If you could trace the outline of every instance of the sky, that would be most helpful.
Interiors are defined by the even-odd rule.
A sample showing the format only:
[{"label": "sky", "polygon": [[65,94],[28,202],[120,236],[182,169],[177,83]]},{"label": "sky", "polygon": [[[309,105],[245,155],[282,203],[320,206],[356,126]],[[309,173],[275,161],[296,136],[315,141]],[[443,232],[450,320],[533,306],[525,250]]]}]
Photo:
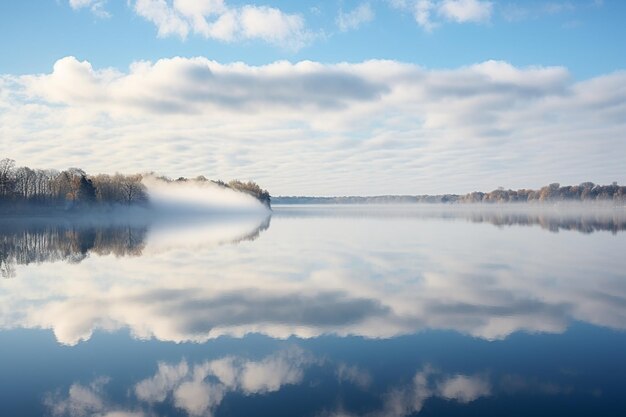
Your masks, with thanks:
[{"label": "sky", "polygon": [[204,175],[209,178],[254,180],[275,195],[357,195],[461,193],[498,188],[537,188],[548,183],[575,184],[586,181],[626,183],[626,12],[626,2],[614,0],[546,1],[422,0],[319,1],[221,0],[26,0],[0,2],[0,157],[13,158],[18,166],[62,169],[77,166],[89,172],[155,172],[173,177]]}]

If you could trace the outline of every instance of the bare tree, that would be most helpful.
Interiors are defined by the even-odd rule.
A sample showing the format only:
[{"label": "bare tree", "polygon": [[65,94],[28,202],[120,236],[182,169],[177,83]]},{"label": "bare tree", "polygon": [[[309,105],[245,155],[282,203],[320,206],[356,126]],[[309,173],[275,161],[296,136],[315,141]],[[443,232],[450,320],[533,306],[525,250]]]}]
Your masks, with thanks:
[{"label": "bare tree", "polygon": [[0,196],[8,196],[12,193],[13,189],[14,173],[15,161],[11,159],[5,158],[0,160]]},{"label": "bare tree", "polygon": [[147,200],[147,191],[146,187],[142,182],[142,175],[125,176],[117,174],[115,178],[118,179],[123,198],[124,203],[128,205],[144,202]]}]

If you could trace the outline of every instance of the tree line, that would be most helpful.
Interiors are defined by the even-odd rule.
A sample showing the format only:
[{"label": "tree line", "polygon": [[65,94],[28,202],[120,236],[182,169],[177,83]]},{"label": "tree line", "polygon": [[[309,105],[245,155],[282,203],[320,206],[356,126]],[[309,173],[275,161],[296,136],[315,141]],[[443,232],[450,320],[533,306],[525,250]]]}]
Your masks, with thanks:
[{"label": "tree line", "polygon": [[507,190],[500,188],[487,193],[477,192],[470,193],[459,197],[459,202],[468,202],[472,203],[477,202],[495,203],[512,202],[538,202],[575,201],[612,201],[620,203],[626,202],[626,187],[620,186],[615,182],[610,185],[599,185],[592,182],[585,182],[578,185],[568,186],[562,186],[558,183],[553,183],[536,190],[529,189]]},{"label": "tree line", "polygon": [[618,204],[626,204],[626,186],[620,186],[615,182],[610,185],[600,185],[589,182],[585,182],[578,185],[565,186],[555,183],[545,186],[537,190],[528,189],[508,190],[501,188],[488,192],[472,192],[464,195],[454,194],[428,195],[401,195],[361,196],[318,197],[296,196],[281,196],[272,198],[275,204],[368,204],[409,203],[532,203],[570,201],[576,201],[587,202],[591,201],[612,202]]},{"label": "tree line", "polygon": [[[80,168],[71,168],[61,171],[49,169],[35,169],[27,167],[16,167],[14,159],[0,159],[0,208],[15,210],[18,207],[40,206],[61,209],[116,205],[145,205],[149,203],[149,196],[147,188],[143,182],[144,174],[125,175],[117,173],[113,175],[104,174],[90,175]],[[147,175],[166,182],[194,181],[199,182],[211,182],[218,186],[249,194],[270,208],[270,193],[251,181],[245,182],[237,180],[227,182],[208,180],[204,175],[191,179],[181,177],[175,180],[165,177],[158,177],[152,173]]]},{"label": "tree line", "polygon": [[0,205],[10,205],[31,204],[58,207],[80,207],[101,204],[123,204],[127,205],[147,203],[148,197],[146,186],[142,182],[142,176],[117,174],[113,175],[102,174],[90,176],[81,168],[71,168],[61,171],[49,169],[35,169],[27,167],[16,167],[14,160],[5,158],[0,160]]}]

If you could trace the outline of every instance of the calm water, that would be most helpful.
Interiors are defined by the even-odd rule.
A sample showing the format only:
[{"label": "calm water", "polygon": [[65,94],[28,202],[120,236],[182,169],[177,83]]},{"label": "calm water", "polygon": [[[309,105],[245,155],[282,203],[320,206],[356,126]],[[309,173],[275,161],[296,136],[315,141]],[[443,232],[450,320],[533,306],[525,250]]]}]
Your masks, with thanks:
[{"label": "calm water", "polygon": [[604,211],[585,214],[535,211],[390,207],[276,207],[272,216],[160,222],[100,224],[88,222],[11,220],[0,222],[0,416],[360,416],[485,416],[626,415],[626,232],[625,212]]}]

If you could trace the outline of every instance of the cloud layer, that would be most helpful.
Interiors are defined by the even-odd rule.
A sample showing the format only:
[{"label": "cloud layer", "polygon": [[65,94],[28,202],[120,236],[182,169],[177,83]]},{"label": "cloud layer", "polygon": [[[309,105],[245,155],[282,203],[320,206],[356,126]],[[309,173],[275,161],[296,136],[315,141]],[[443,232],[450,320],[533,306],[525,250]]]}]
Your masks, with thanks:
[{"label": "cloud layer", "polygon": [[81,166],[91,172],[119,170],[125,172],[157,171],[175,177],[179,175],[253,179],[275,194],[310,194],[319,195],[465,192],[506,187],[537,187],[551,182],[578,183],[589,180],[597,183],[626,182],[621,155],[626,153],[626,73],[618,72],[582,81],[573,81],[565,67],[517,67],[502,61],[489,61],[455,69],[431,70],[402,62],[373,60],[359,63],[277,62],[257,67],[241,63],[222,64],[202,57],[162,59],[156,62],[135,62],[124,72],[110,68],[96,69],[88,62],[67,56],[57,61],[51,73],[20,76],[0,76],[0,152],[30,166],[65,168],[69,165]]},{"label": "cloud layer", "polygon": [[[137,15],[155,25],[159,37],[177,37],[184,41],[190,35],[226,42],[257,40],[292,50],[297,50],[309,44],[316,36],[308,27],[301,13],[287,13],[277,7],[267,5],[245,4],[232,6],[224,0],[129,0],[127,3]],[[491,19],[493,12],[493,2],[482,0],[386,0],[393,9],[412,13],[417,23],[428,32],[445,22],[466,23],[485,23]],[[348,12],[339,7],[336,19],[337,26],[341,32],[356,29],[364,23],[371,22],[375,17],[374,9],[369,2],[362,2]],[[69,0],[70,7],[76,10],[86,8],[99,17],[112,17],[106,9],[107,0]],[[560,12],[563,7],[555,3],[550,9],[554,13]],[[321,9],[315,8],[319,14]]]}]

